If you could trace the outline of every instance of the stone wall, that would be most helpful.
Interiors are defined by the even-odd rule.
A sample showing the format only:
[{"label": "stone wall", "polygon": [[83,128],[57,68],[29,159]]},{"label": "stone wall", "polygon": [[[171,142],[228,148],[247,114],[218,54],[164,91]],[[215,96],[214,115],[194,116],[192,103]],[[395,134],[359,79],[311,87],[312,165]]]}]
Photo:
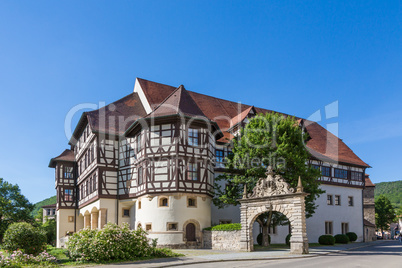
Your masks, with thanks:
[{"label": "stone wall", "polygon": [[219,250],[231,250],[233,251],[240,250],[240,235],[241,231],[240,230],[234,231],[208,231],[204,230],[203,233],[203,247],[208,249]]}]

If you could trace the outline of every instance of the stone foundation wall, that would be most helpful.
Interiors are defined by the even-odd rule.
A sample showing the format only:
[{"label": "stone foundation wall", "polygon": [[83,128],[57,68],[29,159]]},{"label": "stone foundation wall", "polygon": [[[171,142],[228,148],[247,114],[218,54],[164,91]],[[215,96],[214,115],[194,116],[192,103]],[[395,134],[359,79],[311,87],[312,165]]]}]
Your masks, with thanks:
[{"label": "stone foundation wall", "polygon": [[203,233],[203,247],[208,249],[219,250],[230,250],[235,251],[240,250],[240,235],[241,231],[240,230],[234,231],[208,231],[204,230]]}]

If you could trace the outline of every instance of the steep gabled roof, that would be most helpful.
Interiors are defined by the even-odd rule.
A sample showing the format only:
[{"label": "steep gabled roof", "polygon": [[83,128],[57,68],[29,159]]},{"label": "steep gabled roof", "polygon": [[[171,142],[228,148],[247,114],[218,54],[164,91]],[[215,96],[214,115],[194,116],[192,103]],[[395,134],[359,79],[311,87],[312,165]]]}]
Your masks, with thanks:
[{"label": "steep gabled roof", "polygon": [[161,116],[182,114],[187,116],[194,117],[201,117],[207,119],[206,117],[184,87],[185,86],[181,85],[176,89],[163,101],[155,108],[153,112],[152,112],[146,117],[157,117]]},{"label": "steep gabled roof", "polygon": [[100,109],[88,112],[84,112],[70,140],[70,144],[75,144],[74,140],[78,140],[88,122],[93,132],[110,134],[111,135],[122,135],[125,131],[133,122],[142,117],[145,117],[147,114],[137,93],[132,93],[122,98],[101,108]]},{"label": "steep gabled roof", "polygon": [[372,182],[370,178],[369,179],[369,174],[365,174],[365,186],[368,187],[375,187],[375,184],[373,183]]},{"label": "steep gabled roof", "polygon": [[[307,148],[313,156],[327,161],[347,163],[368,168],[370,166],[363,161],[340,139],[328,131],[317,123],[306,120],[303,120],[311,139],[307,143]],[[224,137],[218,140],[220,142],[229,142],[234,136],[226,131],[236,122],[236,117],[242,118],[244,114],[249,114],[245,111],[252,110],[253,106],[242,104],[190,91],[187,91],[202,113],[210,120],[216,122],[223,133]],[[168,97],[176,88],[166,85],[142,79],[138,79],[141,86],[148,101],[154,109]],[[274,111],[254,106],[256,113],[269,113]],[[300,118],[295,118],[297,119],[301,122]]]},{"label": "steep gabled roof", "polygon": [[51,159],[49,163],[49,167],[55,167],[57,162],[59,161],[70,162],[74,162],[75,160],[74,152],[71,150],[67,149],[64,151],[58,156]]},{"label": "steep gabled roof", "polygon": [[232,118],[230,124],[230,128],[232,128],[243,121],[250,113],[253,109],[254,111],[254,106],[250,106],[250,107],[244,110],[244,111]]},{"label": "steep gabled roof", "polygon": [[167,85],[150,81],[144,79],[138,78],[137,79],[140,85],[143,90],[146,97],[150,105],[153,110],[169,96],[172,92],[176,90],[176,87],[174,87]]}]

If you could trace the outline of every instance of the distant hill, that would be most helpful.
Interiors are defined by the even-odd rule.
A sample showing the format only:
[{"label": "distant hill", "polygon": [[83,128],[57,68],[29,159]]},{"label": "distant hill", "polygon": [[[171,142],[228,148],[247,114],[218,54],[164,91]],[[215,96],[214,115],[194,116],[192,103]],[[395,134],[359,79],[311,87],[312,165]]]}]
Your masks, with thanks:
[{"label": "distant hill", "polygon": [[385,182],[377,183],[375,189],[375,197],[376,197],[382,194],[386,196],[391,202],[394,206],[399,207],[397,208],[402,207],[402,180],[398,181],[390,182]]},{"label": "distant hill", "polygon": [[47,205],[55,204],[57,200],[56,195],[41,201],[34,204],[35,206],[35,207],[31,214],[35,217],[37,213],[40,209],[42,206]]}]

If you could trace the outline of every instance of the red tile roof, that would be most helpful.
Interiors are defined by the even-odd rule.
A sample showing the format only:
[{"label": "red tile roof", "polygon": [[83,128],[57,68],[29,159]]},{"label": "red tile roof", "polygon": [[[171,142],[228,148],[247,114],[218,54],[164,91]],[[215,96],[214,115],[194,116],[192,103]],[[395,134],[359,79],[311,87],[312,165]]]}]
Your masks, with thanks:
[{"label": "red tile roof", "polygon": [[247,117],[250,112],[254,107],[252,106],[246,109],[242,112],[231,119],[230,126],[231,128],[240,123]]},{"label": "red tile roof", "polygon": [[[328,131],[317,123],[307,120],[303,120],[306,129],[311,138],[307,143],[307,147],[312,155],[318,158],[328,161],[346,163],[364,167],[370,167],[363,161],[340,139]],[[198,107],[207,118],[216,122],[225,136],[217,141],[226,142],[234,137],[227,131],[232,125],[236,121],[236,117],[242,118],[245,113],[247,115],[253,106],[243,104],[217,98],[194,92],[188,91],[189,94]],[[163,102],[176,88],[158,83],[153,82],[137,78],[148,100],[153,108]],[[273,112],[272,110],[254,107],[256,113],[262,113]]]},{"label": "red tile roof", "polygon": [[368,187],[375,187],[375,183],[374,185],[369,177],[369,174],[365,174],[365,186]]},{"label": "red tile roof", "polygon": [[56,162],[61,161],[70,162],[74,162],[75,160],[74,152],[71,150],[67,149],[64,151],[58,156],[51,159],[49,163],[49,167],[54,167],[56,166]]},{"label": "red tile roof", "polygon": [[363,219],[364,226],[372,227],[376,228],[376,225],[373,223],[372,223],[369,221],[365,219]]},{"label": "red tile roof", "polygon": [[183,114],[192,117],[200,117],[207,119],[204,114],[197,105],[191,97],[185,88],[181,85],[176,89],[162,102],[155,108],[153,112],[152,112],[146,117],[156,117],[161,116]]}]

